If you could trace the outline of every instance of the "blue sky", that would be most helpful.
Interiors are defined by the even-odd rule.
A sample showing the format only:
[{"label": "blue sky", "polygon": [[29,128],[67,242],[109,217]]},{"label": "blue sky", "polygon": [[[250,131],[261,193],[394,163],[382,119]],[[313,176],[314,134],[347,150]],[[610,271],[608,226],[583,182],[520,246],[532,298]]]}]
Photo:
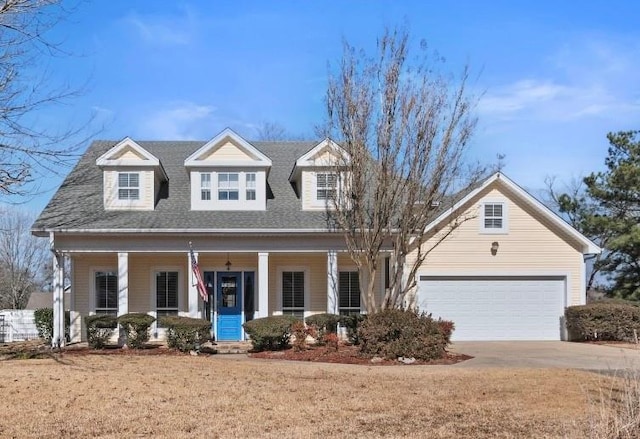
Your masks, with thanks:
[{"label": "blue sky", "polygon": [[[504,173],[534,193],[543,187],[547,175],[567,180],[601,168],[607,151],[606,132],[639,128],[640,102],[640,27],[638,23],[640,4],[630,1],[535,2],[327,1],[171,1],[102,1],[83,2],[73,16],[54,29],[52,36],[73,56],[48,60],[39,67],[48,70],[52,81],[86,87],[86,92],[71,103],[41,116],[38,123],[64,124],[95,115],[94,128],[103,127],[95,138],[108,139],[209,139],[228,126],[250,139],[264,122],[277,122],[293,133],[312,134],[314,125],[322,121],[328,64],[340,60],[342,39],[370,51],[385,27],[407,22],[415,44],[424,39],[447,60],[446,70],[456,73],[468,62],[472,72],[471,91],[481,96],[477,109],[479,123],[469,153],[487,163],[495,163],[496,153],[506,154]],[[41,194],[28,200],[28,207],[37,211],[43,208],[63,178],[54,174],[41,183]]]}]

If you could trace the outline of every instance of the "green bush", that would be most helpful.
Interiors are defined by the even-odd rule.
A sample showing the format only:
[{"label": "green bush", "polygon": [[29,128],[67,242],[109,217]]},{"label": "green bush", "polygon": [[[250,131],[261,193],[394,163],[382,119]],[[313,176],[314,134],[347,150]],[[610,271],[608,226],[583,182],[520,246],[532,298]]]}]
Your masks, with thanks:
[{"label": "green bush", "polygon": [[340,315],[340,324],[346,328],[347,338],[350,343],[354,345],[360,345],[360,339],[358,333],[358,329],[362,322],[366,320],[368,314],[353,314],[349,315]]},{"label": "green bush", "polygon": [[92,348],[97,349],[101,349],[105,347],[117,326],[118,321],[116,316],[108,314],[98,314],[84,317],[86,329],[88,345]]},{"label": "green bush", "polygon": [[447,344],[446,336],[441,328],[439,323],[428,314],[409,311],[391,309],[368,315],[367,319],[361,323],[358,332],[360,339],[360,352],[366,356],[378,356],[390,359],[395,359],[399,357],[411,357],[421,360],[429,360],[443,358]]},{"label": "green bush", "polygon": [[337,326],[340,320],[340,316],[335,314],[322,313],[310,316],[305,319],[306,324],[312,329],[317,344],[324,344],[325,336],[330,333],[337,334]]},{"label": "green bush", "polygon": [[166,328],[166,334],[167,344],[169,348],[176,349],[182,352],[199,351],[202,345],[211,340],[211,322],[203,319],[193,318],[178,316],[166,316],[160,318],[159,323]]},{"label": "green bush", "polygon": [[128,313],[117,318],[118,323],[124,330],[126,337],[126,343],[128,347],[136,349],[142,349],[150,337],[150,327],[155,320],[154,317],[144,313]]},{"label": "green bush", "polygon": [[586,305],[568,307],[565,311],[566,324],[570,339],[578,341],[595,340],[606,340],[625,341],[634,339],[634,329],[640,337],[640,308],[634,305],[614,302],[596,302]]},{"label": "green bush", "polygon": [[291,327],[293,323],[300,320],[292,316],[281,316],[271,316],[252,320],[243,324],[245,331],[250,337],[254,351],[269,350],[278,350],[286,348],[288,346],[291,334]]},{"label": "green bush", "polygon": [[[51,343],[53,336],[53,308],[42,308],[34,310],[34,314],[35,323],[39,337],[44,339],[49,343]],[[65,337],[66,341],[70,341],[70,312],[65,310]]]}]

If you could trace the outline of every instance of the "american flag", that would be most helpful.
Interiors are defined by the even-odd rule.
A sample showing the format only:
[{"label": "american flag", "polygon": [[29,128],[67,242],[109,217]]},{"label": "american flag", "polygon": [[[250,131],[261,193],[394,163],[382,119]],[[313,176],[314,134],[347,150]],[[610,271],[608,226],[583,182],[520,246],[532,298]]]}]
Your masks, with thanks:
[{"label": "american flag", "polygon": [[203,301],[208,302],[208,293],[202,278],[201,272],[198,265],[193,249],[191,249],[190,252],[191,262],[191,266],[194,277],[196,282],[195,286],[197,287],[199,293],[203,300]]}]

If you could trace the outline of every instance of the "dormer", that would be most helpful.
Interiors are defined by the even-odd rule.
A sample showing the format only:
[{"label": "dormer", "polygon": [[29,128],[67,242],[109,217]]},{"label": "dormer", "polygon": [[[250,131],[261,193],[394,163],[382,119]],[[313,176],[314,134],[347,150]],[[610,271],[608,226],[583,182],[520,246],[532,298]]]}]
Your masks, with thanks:
[{"label": "dormer", "polygon": [[189,171],[190,178],[191,210],[266,210],[267,189],[266,180],[272,164],[270,159],[232,130],[227,128],[214,138],[201,147],[185,160],[184,165]]},{"label": "dormer", "polygon": [[168,180],[167,175],[158,158],[150,153],[130,138],[126,137],[102,155],[96,161],[96,165],[103,170],[103,197],[105,210],[153,210],[162,184]]},{"label": "dormer", "polygon": [[327,138],[318,144],[297,160],[289,178],[301,199],[303,210],[322,210],[330,208],[329,202],[334,199],[334,193],[344,188],[345,172],[341,171],[350,160],[348,153],[336,143]]}]

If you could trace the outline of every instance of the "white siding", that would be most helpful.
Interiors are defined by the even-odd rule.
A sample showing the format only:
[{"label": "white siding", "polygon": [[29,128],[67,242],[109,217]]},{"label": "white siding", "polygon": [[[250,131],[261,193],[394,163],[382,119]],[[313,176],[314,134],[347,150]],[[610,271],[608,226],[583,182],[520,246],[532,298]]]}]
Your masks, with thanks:
[{"label": "white siding", "polygon": [[[525,204],[495,183],[468,204],[463,210],[463,217],[470,218],[459,226],[446,240],[435,247],[427,257],[418,274],[431,275],[566,275],[569,294],[569,306],[584,303],[583,255],[577,243],[543,218],[531,207]],[[483,199],[502,200],[507,204],[508,220],[508,234],[484,234],[480,232],[480,218],[478,210]],[[425,251],[434,245],[436,238],[432,238],[422,247]],[[493,241],[498,244],[498,249],[494,256],[491,250]],[[415,259],[415,254],[408,257],[408,263]]]},{"label": "white siding", "polygon": [[[156,189],[159,185],[156,182],[153,170],[148,168],[122,167],[117,167],[103,170],[104,196],[104,206],[106,210],[154,210]],[[139,200],[118,200],[118,174],[123,172],[128,173],[139,173],[140,195]]]},{"label": "white siding", "polygon": [[[220,210],[247,211],[266,210],[266,173],[264,169],[259,169],[228,167],[214,167],[210,168],[194,169],[190,171],[191,197],[191,210]],[[237,172],[239,175],[239,200],[231,201],[218,200],[218,172]],[[211,200],[201,200],[201,173],[211,173]],[[246,200],[246,173],[256,173],[256,200]]]}]

